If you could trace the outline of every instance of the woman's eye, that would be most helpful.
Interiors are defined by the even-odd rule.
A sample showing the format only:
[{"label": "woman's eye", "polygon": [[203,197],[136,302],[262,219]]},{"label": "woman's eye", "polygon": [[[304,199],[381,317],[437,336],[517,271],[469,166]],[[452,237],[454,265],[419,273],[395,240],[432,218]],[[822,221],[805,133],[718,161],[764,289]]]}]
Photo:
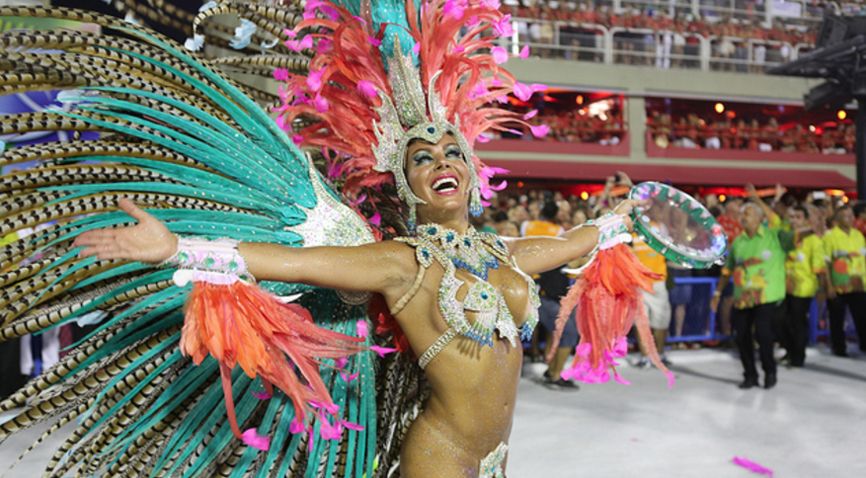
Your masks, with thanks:
[{"label": "woman's eye", "polygon": [[428,153],[419,153],[413,156],[413,160],[415,164],[422,164],[433,160],[433,157]]},{"label": "woman's eye", "polygon": [[462,152],[460,148],[458,147],[450,147],[448,148],[447,148],[445,153],[447,157],[458,157],[462,158]]}]

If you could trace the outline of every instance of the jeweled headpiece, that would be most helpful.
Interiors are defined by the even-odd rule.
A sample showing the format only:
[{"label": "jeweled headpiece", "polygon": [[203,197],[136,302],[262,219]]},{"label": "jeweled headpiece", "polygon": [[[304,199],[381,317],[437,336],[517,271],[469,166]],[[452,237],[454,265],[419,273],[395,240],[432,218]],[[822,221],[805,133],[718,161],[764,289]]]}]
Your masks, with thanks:
[{"label": "jeweled headpiece", "polygon": [[[416,138],[436,144],[445,134],[451,134],[459,145],[470,169],[470,210],[475,215],[482,213],[481,198],[492,195],[490,180],[493,170],[484,166],[471,150],[479,135],[486,130],[508,130],[502,123],[515,122],[529,126],[518,114],[495,106],[512,92],[525,102],[534,88],[516,82],[512,76],[497,65],[508,59],[507,51],[491,42],[496,36],[482,37],[485,32],[493,31],[497,37],[511,35],[510,16],[500,13],[498,0],[383,0],[343,6],[316,0],[309,0],[305,20],[287,34],[294,39],[286,43],[293,50],[314,49],[317,53],[311,62],[309,75],[293,75],[279,69],[274,76],[287,82],[287,87],[280,90],[284,104],[281,110],[280,122],[288,131],[298,118],[311,124],[293,133],[295,141],[303,146],[322,148],[330,164],[332,177],[343,179],[346,194],[358,194],[362,187],[380,185],[393,179],[399,196],[410,209],[410,229],[413,225],[415,206],[424,202],[410,190],[404,171],[404,156],[409,143]],[[532,127],[533,133],[543,134],[538,127]],[[462,27],[469,29],[459,36]]]}]

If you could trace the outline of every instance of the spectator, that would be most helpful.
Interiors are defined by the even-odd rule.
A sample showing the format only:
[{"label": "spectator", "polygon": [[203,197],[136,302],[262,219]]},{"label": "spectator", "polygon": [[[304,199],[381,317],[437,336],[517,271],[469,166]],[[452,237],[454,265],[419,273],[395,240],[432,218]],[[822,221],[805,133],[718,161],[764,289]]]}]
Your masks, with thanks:
[{"label": "spectator", "polygon": [[[665,348],[671,320],[671,306],[666,285],[667,273],[667,267],[665,257],[652,249],[642,240],[635,236],[632,246],[635,254],[643,265],[663,277],[653,283],[653,292],[642,291],[644,299],[643,304],[649,323],[655,347],[663,364],[667,367],[671,365],[665,356]],[[638,340],[638,344],[641,354],[641,358],[637,364],[639,368],[646,369],[650,367],[648,356],[648,351],[642,341]]]},{"label": "spectator", "polygon": [[[542,273],[537,280],[540,290],[541,304],[539,308],[539,320],[547,332],[547,349],[544,354],[550,358],[553,333],[556,328],[556,321],[559,311],[561,298],[567,294],[569,283],[569,278],[561,268]],[[560,390],[577,389],[577,385],[570,381],[562,378],[561,374],[566,361],[578,342],[578,334],[575,321],[570,319],[565,325],[558,348],[553,354],[547,370],[544,375],[544,385],[550,388]],[[559,209],[556,203],[552,201],[547,201],[542,208],[540,220],[530,221],[526,229],[526,236],[556,236],[562,233],[563,229],[554,223]]]},{"label": "spectator", "polygon": [[734,323],[738,348],[744,371],[744,379],[738,387],[746,389],[758,386],[758,376],[754,358],[753,327],[758,342],[762,367],[765,373],[764,388],[770,389],[777,383],[776,364],[773,354],[773,318],[777,305],[785,296],[785,256],[793,247],[793,234],[787,231],[767,228],[763,224],[765,204],[745,203],[742,208],[740,219],[743,231],[731,245],[719,282],[710,304],[712,310],[717,311],[723,291],[732,275],[734,279]]},{"label": "spectator", "polygon": [[853,206],[852,210],[854,217],[852,224],[852,226],[866,236],[866,201],[862,201]]},{"label": "spectator", "polygon": [[834,217],[835,226],[823,238],[824,250],[827,258],[830,282],[827,286],[828,305],[830,314],[830,329],[833,354],[842,357],[848,357],[844,327],[845,312],[846,306],[852,315],[857,332],[861,351],[866,351],[866,293],[864,293],[864,281],[866,281],[866,262],[863,257],[866,253],[866,241],[863,234],[851,227],[854,217],[851,208],[846,206],[836,210]]}]

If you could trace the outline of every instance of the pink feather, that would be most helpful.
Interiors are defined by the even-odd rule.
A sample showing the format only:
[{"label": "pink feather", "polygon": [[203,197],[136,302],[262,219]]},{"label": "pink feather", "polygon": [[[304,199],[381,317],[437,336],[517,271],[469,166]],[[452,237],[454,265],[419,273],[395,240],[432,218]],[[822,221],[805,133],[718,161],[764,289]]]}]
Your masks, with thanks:
[{"label": "pink feather", "polygon": [[756,473],[767,475],[771,477],[773,476],[773,471],[758,464],[750,460],[744,458],[736,457],[736,456],[732,459],[733,463]]},{"label": "pink feather", "polygon": [[246,444],[250,446],[259,450],[265,451],[269,450],[269,437],[265,436],[259,436],[255,428],[251,428],[243,432],[242,437],[242,441]]}]

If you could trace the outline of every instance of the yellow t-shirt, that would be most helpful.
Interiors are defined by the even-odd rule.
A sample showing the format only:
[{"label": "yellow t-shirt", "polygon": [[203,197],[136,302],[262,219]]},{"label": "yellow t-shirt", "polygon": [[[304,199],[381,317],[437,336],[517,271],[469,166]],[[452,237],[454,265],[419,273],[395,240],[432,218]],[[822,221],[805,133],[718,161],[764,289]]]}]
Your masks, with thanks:
[{"label": "yellow t-shirt", "polygon": [[525,230],[525,237],[534,236],[557,236],[562,232],[562,228],[559,226],[550,222],[538,220],[528,221]]},{"label": "yellow t-shirt", "polygon": [[830,264],[830,273],[831,281],[837,293],[841,294],[864,291],[864,282],[866,282],[866,241],[862,233],[851,227],[848,235],[840,228],[836,226],[823,237],[824,252],[827,260]]},{"label": "yellow t-shirt", "polygon": [[811,234],[801,240],[795,249],[788,253],[785,264],[786,274],[786,293],[795,297],[806,298],[814,297],[819,286],[817,275],[824,272],[826,263],[824,257],[823,243],[817,235]]},{"label": "yellow t-shirt", "polygon": [[634,254],[635,254],[641,263],[653,272],[662,275],[661,281],[665,280],[667,276],[667,269],[666,258],[648,246],[647,243],[639,239],[634,235],[632,246]]}]

